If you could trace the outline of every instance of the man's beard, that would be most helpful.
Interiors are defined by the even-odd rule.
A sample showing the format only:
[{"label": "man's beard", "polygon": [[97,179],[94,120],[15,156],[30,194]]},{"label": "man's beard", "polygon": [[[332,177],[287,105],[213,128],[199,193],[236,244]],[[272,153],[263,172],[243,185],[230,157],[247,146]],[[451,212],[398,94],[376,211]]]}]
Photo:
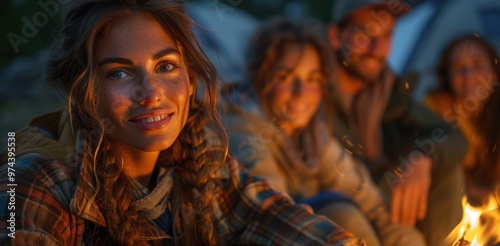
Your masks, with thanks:
[{"label": "man's beard", "polygon": [[[345,58],[344,53],[342,50],[338,50],[340,51],[334,52],[336,53],[335,55],[341,67],[343,67],[348,74],[356,78],[360,79],[363,83],[365,87],[366,87],[375,83],[379,80],[383,70],[382,68],[377,74],[373,76],[367,75],[360,70],[363,68],[361,68],[355,64],[353,62],[351,58]],[[386,62],[381,59],[380,58],[381,62]]]}]

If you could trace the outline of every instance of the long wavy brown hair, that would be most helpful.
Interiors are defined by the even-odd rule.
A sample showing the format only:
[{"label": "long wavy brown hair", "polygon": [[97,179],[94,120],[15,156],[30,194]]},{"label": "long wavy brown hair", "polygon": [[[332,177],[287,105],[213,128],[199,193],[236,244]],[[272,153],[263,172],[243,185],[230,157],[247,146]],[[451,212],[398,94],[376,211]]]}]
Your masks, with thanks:
[{"label": "long wavy brown hair", "polygon": [[[258,93],[261,100],[265,100],[266,96],[275,85],[270,83],[272,79],[274,66],[287,52],[287,45],[292,44],[300,45],[303,48],[308,45],[313,46],[316,50],[320,59],[321,66],[321,71],[325,78],[330,79],[332,65],[331,60],[332,55],[328,47],[325,42],[326,38],[322,37],[320,33],[321,26],[318,21],[312,19],[308,21],[296,22],[283,17],[276,17],[263,23],[252,37],[249,42],[246,54],[246,73],[256,92]],[[328,91],[326,87],[329,83],[324,83],[324,94]]]},{"label": "long wavy brown hair", "polygon": [[494,91],[487,100],[484,106],[477,124],[477,128],[484,142],[484,148],[479,149],[480,167],[481,169],[479,175],[482,181],[485,186],[490,186],[494,183],[500,181],[500,115],[499,117],[500,109],[500,87],[497,85],[494,89]]},{"label": "long wavy brown hair", "polygon": [[[473,179],[477,182],[485,186],[490,186],[496,180],[500,179],[500,153],[497,149],[500,145],[500,118],[498,114],[500,111],[500,88],[497,81],[493,81],[497,84],[493,88],[494,90],[479,111],[479,117],[474,123],[479,135],[479,137],[482,141],[480,146],[476,151],[478,165],[471,170]],[[468,35],[454,39],[444,50],[441,56],[441,59],[437,67],[437,73],[439,81],[439,87],[431,93],[446,92],[453,96],[453,92],[450,79],[448,77],[448,72],[451,54],[457,47],[465,42],[477,44],[482,49],[486,52],[489,61],[497,78],[500,78],[500,69],[499,56],[495,48],[484,38],[474,35]]]},{"label": "long wavy brown hair", "polygon": [[[322,26],[319,21],[313,19],[297,21],[291,20],[284,17],[276,17],[262,23],[252,37],[249,42],[246,55],[247,61],[246,67],[247,76],[256,93],[264,111],[270,119],[282,117],[281,115],[271,108],[269,100],[269,94],[273,88],[277,85],[273,78],[275,75],[276,64],[287,54],[289,45],[298,45],[302,56],[307,46],[312,46],[318,55],[321,67],[320,70],[325,79],[321,84],[323,97],[323,101],[327,101],[331,94],[328,88],[331,77],[332,62],[332,54],[325,42],[326,38],[322,37],[321,33]],[[326,138],[325,130],[331,130],[331,126],[333,125],[325,115],[330,113],[332,109],[327,103],[320,106],[312,117],[304,129],[300,129],[300,133],[297,138],[291,136],[293,142],[300,150],[303,154],[302,158],[306,162],[309,167],[314,168],[318,166],[318,157],[323,154]]]},{"label": "long wavy brown hair", "polygon": [[[326,38],[321,36],[322,25],[318,20],[312,19],[299,21],[295,21],[282,17],[276,17],[266,21],[260,25],[249,41],[246,52],[246,70],[247,76],[261,102],[265,112],[271,117],[280,117],[274,114],[273,110],[269,108],[268,95],[276,85],[272,83],[272,79],[276,63],[286,54],[288,45],[299,45],[303,51],[307,45],[310,45],[316,50],[320,60],[321,68],[321,72],[325,79],[325,83],[322,84],[323,100],[326,101],[332,96],[331,92],[332,64],[332,53],[325,42]],[[317,121],[324,116],[322,113],[330,114],[333,109],[328,103],[323,105],[325,111],[319,109],[312,119],[310,123]],[[328,118],[326,119],[328,127],[332,125]]]},{"label": "long wavy brown hair", "polygon": [[[182,1],[154,0],[147,1],[133,0],[73,0],[66,16],[60,40],[52,50],[49,65],[49,79],[67,94],[73,132],[83,139],[83,149],[81,165],[90,176],[81,177],[89,190],[93,191],[92,202],[98,205],[106,224],[105,228],[86,221],[84,240],[91,245],[158,245],[162,243],[159,230],[131,205],[134,192],[131,178],[122,171],[121,158],[116,155],[106,133],[109,124],[98,114],[98,106],[101,99],[100,91],[101,86],[95,75],[96,66],[93,53],[97,41],[107,34],[111,22],[132,14],[139,12],[156,20],[176,43],[182,47],[184,58],[188,65],[189,76],[197,91],[190,100],[190,109],[188,119],[177,140],[167,149],[161,152],[157,164],[176,169],[172,199],[172,213],[175,220],[173,240],[177,244],[215,245],[220,241],[214,228],[213,213],[211,204],[217,192],[218,186],[212,175],[225,160],[227,149],[227,139],[220,125],[215,112],[217,89],[217,76],[214,68],[203,53],[192,32],[193,22],[185,13]],[[204,134],[207,128],[214,129],[218,137],[218,145],[209,145]],[[145,240],[145,235],[153,235],[154,240]]]}]

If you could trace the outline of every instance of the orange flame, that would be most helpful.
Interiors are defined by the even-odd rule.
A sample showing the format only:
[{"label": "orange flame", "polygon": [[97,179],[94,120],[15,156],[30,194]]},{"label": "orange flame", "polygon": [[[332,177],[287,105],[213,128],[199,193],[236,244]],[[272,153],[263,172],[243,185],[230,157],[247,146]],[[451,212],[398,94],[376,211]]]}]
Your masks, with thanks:
[{"label": "orange flame", "polygon": [[468,245],[477,246],[492,245],[500,242],[500,207],[494,196],[491,193],[480,207],[475,207],[468,203],[466,196],[463,197],[462,204],[464,208],[462,221],[457,226],[448,237],[454,237],[446,241],[454,240],[453,246]]}]

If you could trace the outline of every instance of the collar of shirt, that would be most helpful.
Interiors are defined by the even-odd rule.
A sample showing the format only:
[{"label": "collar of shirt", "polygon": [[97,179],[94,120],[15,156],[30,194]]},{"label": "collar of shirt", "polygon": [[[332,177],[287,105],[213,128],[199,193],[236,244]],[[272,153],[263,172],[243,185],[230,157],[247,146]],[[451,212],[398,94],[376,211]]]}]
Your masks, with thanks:
[{"label": "collar of shirt", "polygon": [[[136,180],[133,180],[133,184],[136,189],[133,198],[132,206],[135,206],[144,216],[152,221],[158,218],[168,210],[167,205],[174,183],[174,176],[175,170],[171,168],[160,167],[159,173],[156,186],[150,191]],[[84,219],[89,220],[100,226],[106,226],[104,218],[98,206],[93,198],[93,194],[96,186],[94,179],[88,171],[87,164],[81,161],[81,156],[83,152],[83,147],[82,140],[78,132],[76,142],[76,162],[79,163],[78,167],[80,171],[77,177],[75,193],[71,201],[71,211]],[[224,165],[217,169],[212,177],[219,179],[228,179],[230,174],[227,166]]]}]

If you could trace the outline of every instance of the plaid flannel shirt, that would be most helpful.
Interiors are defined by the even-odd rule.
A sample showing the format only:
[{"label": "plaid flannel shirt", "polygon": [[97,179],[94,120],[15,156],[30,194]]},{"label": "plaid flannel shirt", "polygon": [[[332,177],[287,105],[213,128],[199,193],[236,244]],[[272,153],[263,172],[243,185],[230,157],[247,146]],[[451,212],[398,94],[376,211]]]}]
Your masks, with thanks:
[{"label": "plaid flannel shirt", "polygon": [[[87,203],[89,199],[88,194],[80,188],[78,177],[86,174],[75,172],[80,168],[72,169],[54,159],[38,154],[26,154],[17,158],[15,166],[15,182],[9,181],[9,172],[7,163],[1,164],[0,170],[0,245],[8,244],[12,239],[23,240],[30,245],[81,245],[86,222],[102,223],[104,220],[95,204]],[[234,159],[230,158],[221,169],[221,177],[231,178],[236,185],[226,185],[219,193],[214,204],[215,226],[227,244],[264,245],[365,245],[359,239],[353,238],[351,234],[344,231],[336,225],[323,217],[313,215],[303,208],[295,206],[287,194],[277,192],[270,188],[267,182],[253,177],[240,167]],[[158,185],[172,184],[173,172],[168,172],[165,176],[166,181],[159,182]],[[171,237],[168,232],[164,232],[165,239]],[[8,186],[14,182],[17,186]],[[154,196],[154,190],[148,196]],[[183,230],[176,227],[177,232]]]}]

